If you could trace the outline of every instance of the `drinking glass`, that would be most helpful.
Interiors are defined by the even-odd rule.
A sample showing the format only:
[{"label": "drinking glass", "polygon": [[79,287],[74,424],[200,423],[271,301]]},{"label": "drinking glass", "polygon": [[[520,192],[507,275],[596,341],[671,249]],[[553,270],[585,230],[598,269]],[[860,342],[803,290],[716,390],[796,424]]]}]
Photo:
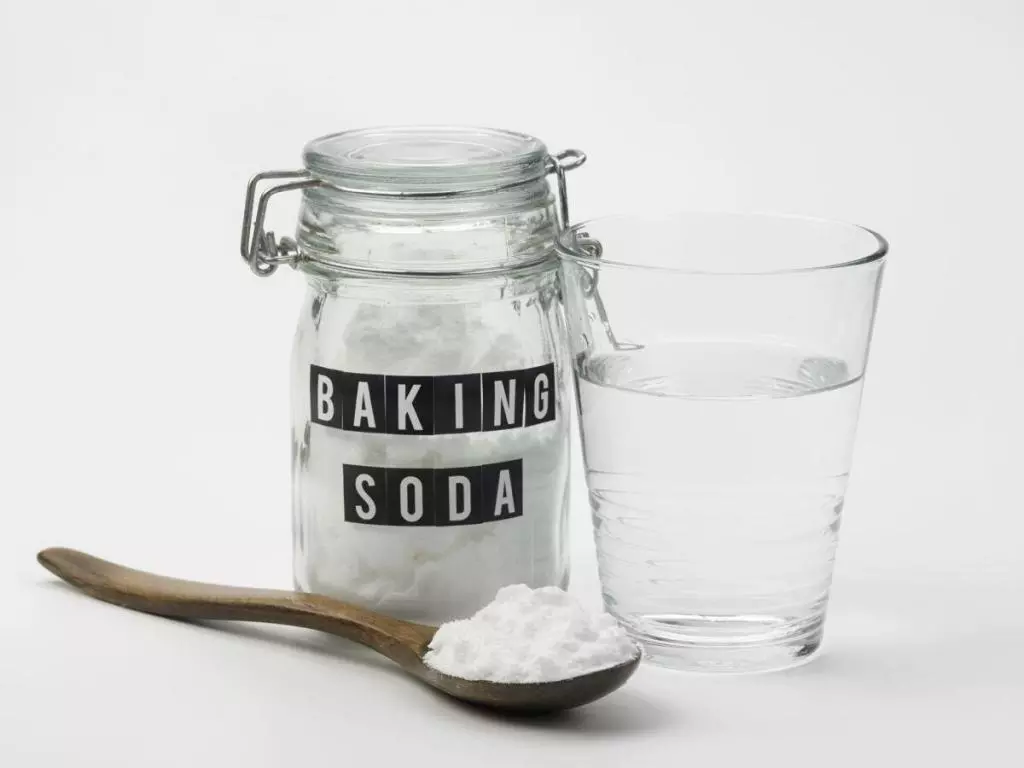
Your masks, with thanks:
[{"label": "drinking glass", "polygon": [[564,232],[559,241],[563,292],[576,384],[585,465],[604,604],[644,646],[650,660],[682,669],[742,672],[783,668],[809,658],[820,646],[873,323],[887,245],[880,235],[857,226],[807,218],[761,215],[687,213],[661,218],[614,217],[581,223]]}]

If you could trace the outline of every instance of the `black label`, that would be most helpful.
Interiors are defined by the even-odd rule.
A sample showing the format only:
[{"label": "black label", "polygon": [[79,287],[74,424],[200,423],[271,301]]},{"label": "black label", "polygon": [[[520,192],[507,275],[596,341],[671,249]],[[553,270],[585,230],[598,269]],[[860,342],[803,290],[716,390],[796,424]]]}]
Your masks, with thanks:
[{"label": "black label", "polygon": [[358,375],[339,373],[340,385],[340,409],[342,413],[342,428],[349,431],[381,433],[386,432],[386,402],[385,377],[381,375],[362,374]]},{"label": "black label", "polygon": [[523,513],[523,477],[522,458],[509,461],[473,467],[429,469],[417,468],[389,468],[349,465],[343,466],[344,510],[345,521],[353,523],[395,526],[438,526],[471,525],[521,517]]},{"label": "black label", "polygon": [[387,502],[386,471],[382,468],[366,466],[343,465],[343,490],[345,505],[345,521],[379,525],[387,525]]},{"label": "black label", "polygon": [[524,412],[523,426],[531,426],[555,420],[555,400],[556,396],[553,364],[549,364],[522,371],[520,379],[523,384]]},{"label": "black label", "polygon": [[483,431],[494,431],[508,429],[523,425],[525,401],[522,372],[497,372],[481,374]]},{"label": "black label", "polygon": [[482,466],[435,470],[434,480],[436,509],[435,524],[439,526],[460,525],[469,525],[483,522]]},{"label": "black label", "polygon": [[440,376],[398,376],[344,372],[314,365],[310,366],[310,418],[314,423],[350,431],[383,433],[397,435],[433,435],[502,430],[532,426],[556,420],[556,392],[554,363],[523,370]]},{"label": "black label", "polygon": [[385,376],[385,387],[386,433],[391,434],[412,434],[431,435],[434,430],[434,387],[433,378],[420,376]]},{"label": "black label", "polygon": [[310,390],[311,418],[313,422],[340,429],[343,428],[342,415],[340,405],[343,373],[318,366],[312,365],[310,369]]},{"label": "black label", "polygon": [[434,417],[436,434],[448,434],[470,432],[479,432],[481,428],[481,387],[479,374],[440,376],[434,378]]}]

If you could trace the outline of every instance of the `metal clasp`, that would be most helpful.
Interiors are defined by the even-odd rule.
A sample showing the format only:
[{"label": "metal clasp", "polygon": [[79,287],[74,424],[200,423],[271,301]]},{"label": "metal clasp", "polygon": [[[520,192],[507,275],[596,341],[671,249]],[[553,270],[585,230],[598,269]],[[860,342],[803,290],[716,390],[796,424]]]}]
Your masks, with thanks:
[{"label": "metal clasp", "polygon": [[558,200],[557,214],[559,219],[558,225],[561,232],[569,227],[569,212],[567,188],[565,175],[567,171],[577,168],[586,161],[586,154],[580,150],[574,149],[569,149],[555,154],[549,158],[548,171],[554,173],[556,177],[556,192]]},{"label": "metal clasp", "polygon": [[[277,193],[319,186],[322,182],[313,178],[307,170],[279,171],[261,172],[252,177],[247,186],[240,245],[241,255],[254,274],[262,277],[272,275],[281,264],[296,264],[302,257],[295,239],[286,236],[277,241],[272,231],[264,231],[266,212],[271,197]],[[560,231],[569,226],[569,210],[565,173],[585,163],[586,155],[580,150],[570,149],[549,156],[545,172],[555,174],[557,205],[556,214]],[[359,194],[393,197],[435,197],[452,198],[481,193],[479,190],[414,194],[405,192],[358,190]],[[259,186],[267,180],[292,180],[269,188],[257,197]],[[495,191],[527,182],[517,182],[511,185],[499,186],[489,191]]]},{"label": "metal clasp", "polygon": [[[583,293],[584,298],[592,300],[600,322],[613,349],[617,351],[632,351],[642,349],[642,345],[631,342],[620,341],[616,336],[609,319],[606,307],[598,289],[599,270],[584,268],[583,272],[587,275],[589,282],[584,286]],[[592,259],[599,260],[603,255],[603,245],[586,231],[576,231],[574,241],[580,249],[586,251]]]},{"label": "metal clasp", "polygon": [[[241,256],[257,276],[269,276],[282,264],[294,264],[300,256],[295,239],[285,236],[278,243],[273,232],[264,231],[265,215],[270,198],[277,193],[315,186],[321,182],[311,178],[307,171],[268,171],[257,174],[248,182],[243,219],[241,238]],[[264,181],[274,179],[298,179],[287,183],[274,186],[262,192],[256,204],[256,195],[260,184]],[[252,213],[255,204],[255,219]]]}]

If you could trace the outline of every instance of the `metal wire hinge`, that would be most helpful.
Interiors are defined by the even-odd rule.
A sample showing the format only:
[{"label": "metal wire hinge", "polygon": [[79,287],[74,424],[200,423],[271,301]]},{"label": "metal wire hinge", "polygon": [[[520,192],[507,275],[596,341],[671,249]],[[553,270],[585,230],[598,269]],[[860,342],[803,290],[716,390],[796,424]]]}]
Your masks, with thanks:
[{"label": "metal wire hinge", "polygon": [[[288,171],[268,171],[257,174],[248,182],[243,217],[240,250],[242,257],[256,276],[270,276],[282,264],[294,264],[300,260],[301,254],[295,239],[286,236],[277,241],[273,232],[264,230],[265,217],[270,198],[277,193],[318,186],[322,183],[304,170]],[[565,173],[582,165],[587,157],[582,151],[571,149],[549,156],[546,171],[555,174],[556,186],[558,227],[562,231],[568,227],[569,213]],[[359,189],[358,194],[407,197],[418,196],[407,193],[379,192]],[[479,192],[455,192],[427,193],[422,197],[458,197]],[[267,189],[257,196],[260,185],[267,180],[291,180]]]},{"label": "metal wire hinge", "polygon": [[558,205],[558,225],[560,230],[566,230],[569,225],[569,213],[567,188],[565,175],[567,171],[577,168],[586,161],[586,154],[580,150],[568,149],[549,157],[548,171],[554,173],[556,178]]},{"label": "metal wire hinge", "polygon": [[[299,249],[294,239],[286,236],[277,241],[272,231],[263,230],[269,199],[277,193],[305,188],[318,185],[319,181],[312,179],[306,171],[268,171],[257,174],[248,182],[243,219],[241,238],[241,256],[257,276],[269,276],[282,264],[293,264],[299,259]],[[277,179],[295,179],[295,181],[277,185],[265,190],[255,202],[258,189],[262,182]]]},{"label": "metal wire hinge", "polygon": [[[587,277],[587,282],[583,287],[583,298],[593,301],[598,318],[613,348],[617,351],[628,351],[642,349],[642,345],[619,340],[616,336],[609,319],[607,310],[598,288],[599,269],[584,268],[583,272]],[[596,261],[601,259],[603,255],[603,245],[586,230],[578,230],[574,237],[574,244]]]}]

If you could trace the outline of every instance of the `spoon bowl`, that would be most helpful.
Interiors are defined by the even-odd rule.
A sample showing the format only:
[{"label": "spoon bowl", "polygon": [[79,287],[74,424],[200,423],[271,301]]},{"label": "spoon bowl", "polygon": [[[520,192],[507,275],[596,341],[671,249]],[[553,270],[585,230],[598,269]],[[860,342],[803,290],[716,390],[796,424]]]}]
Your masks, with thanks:
[{"label": "spoon bowl", "polygon": [[63,580],[99,600],[146,613],[182,619],[244,621],[280,624],[309,628],[340,636],[367,646],[389,658],[414,677],[456,699],[489,708],[526,713],[546,713],[580,706],[598,700],[623,685],[640,664],[640,652],[624,663],[568,679],[533,683],[507,683],[454,677],[430,668],[423,660],[437,627],[400,620],[325,596],[289,591],[246,588],[181,580],[127,568],[75,550],[51,547],[37,554],[39,563]]}]

